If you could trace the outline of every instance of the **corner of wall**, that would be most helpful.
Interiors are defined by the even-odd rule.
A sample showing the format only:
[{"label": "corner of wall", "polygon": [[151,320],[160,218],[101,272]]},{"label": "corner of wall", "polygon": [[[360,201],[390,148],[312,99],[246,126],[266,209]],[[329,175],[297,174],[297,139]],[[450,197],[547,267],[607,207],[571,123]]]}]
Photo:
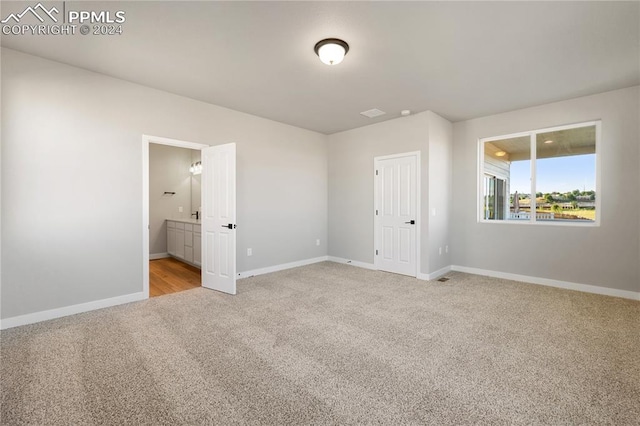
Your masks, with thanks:
[{"label": "corner of wall", "polygon": [[[616,291],[640,291],[640,218],[638,214],[640,199],[637,192],[627,190],[629,181],[640,183],[640,154],[638,143],[640,128],[637,118],[640,109],[639,86],[630,87],[462,121],[454,124],[454,152],[455,158],[453,228],[454,243],[452,264],[480,270],[493,271],[562,282],[580,283],[593,286],[607,286]],[[599,169],[603,199],[600,225],[586,229],[562,225],[489,224],[479,223],[477,219],[478,175],[478,138],[495,136],[593,120],[602,119],[602,150]],[[573,248],[567,251],[565,244],[549,244],[549,241],[567,241]],[[619,204],[623,199],[626,209],[620,209]],[[516,245],[514,241],[527,241]]]},{"label": "corner of wall", "polygon": [[453,163],[452,149],[453,141],[453,126],[451,122],[432,111],[426,111],[429,119],[428,134],[428,198],[427,241],[426,246],[428,259],[426,273],[430,275],[439,273],[451,263],[451,221],[453,193],[452,195]]}]

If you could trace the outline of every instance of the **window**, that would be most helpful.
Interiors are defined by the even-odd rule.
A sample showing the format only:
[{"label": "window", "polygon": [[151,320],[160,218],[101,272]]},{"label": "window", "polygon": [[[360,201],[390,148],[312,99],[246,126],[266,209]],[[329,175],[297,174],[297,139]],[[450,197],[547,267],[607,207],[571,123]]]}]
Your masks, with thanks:
[{"label": "window", "polygon": [[483,222],[594,224],[599,222],[599,201],[597,171],[597,149],[601,123],[597,121],[484,139],[480,139],[480,170],[479,219]]},{"label": "window", "polygon": [[485,188],[484,211],[484,218],[488,220],[496,220],[494,219],[502,220],[505,216],[505,210],[506,180],[498,178],[497,176],[485,175]]}]

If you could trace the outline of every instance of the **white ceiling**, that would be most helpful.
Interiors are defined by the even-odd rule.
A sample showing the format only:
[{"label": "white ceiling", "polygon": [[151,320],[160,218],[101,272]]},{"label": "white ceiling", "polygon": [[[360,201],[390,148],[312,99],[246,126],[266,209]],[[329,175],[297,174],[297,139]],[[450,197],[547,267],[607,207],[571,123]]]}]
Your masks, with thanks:
[{"label": "white ceiling", "polygon": [[[403,108],[418,112],[431,109],[452,122],[640,84],[640,3],[634,2],[277,2],[66,2],[66,10],[125,10],[126,16],[122,36],[1,36],[3,46],[229,108],[328,134],[400,116]],[[332,67],[322,64],[312,50],[315,43],[330,36],[347,40],[351,49],[342,64]],[[1,2],[1,16],[24,9],[25,3]],[[388,113],[371,120],[358,114],[375,107]]]}]

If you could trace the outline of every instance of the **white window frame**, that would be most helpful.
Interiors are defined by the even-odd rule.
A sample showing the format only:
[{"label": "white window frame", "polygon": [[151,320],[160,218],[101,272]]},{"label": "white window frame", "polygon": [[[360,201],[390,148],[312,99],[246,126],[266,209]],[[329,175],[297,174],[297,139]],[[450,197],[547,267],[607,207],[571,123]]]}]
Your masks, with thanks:
[{"label": "white window frame", "polygon": [[[589,121],[534,130],[478,139],[477,211],[477,222],[486,224],[533,225],[583,227],[600,227],[602,212],[601,205],[602,196],[601,189],[601,155],[600,151],[601,129],[601,120]],[[596,181],[596,197],[595,201],[596,209],[596,217],[594,221],[538,221],[535,214],[531,214],[529,221],[519,220],[489,220],[484,218],[483,210],[484,202],[484,180],[485,172],[484,167],[485,143],[499,140],[529,136],[531,153],[530,164],[530,178],[531,182],[530,191],[530,206],[531,212],[536,212],[536,163],[537,157],[536,134],[578,128],[595,126],[595,147],[596,163],[595,167]]]}]

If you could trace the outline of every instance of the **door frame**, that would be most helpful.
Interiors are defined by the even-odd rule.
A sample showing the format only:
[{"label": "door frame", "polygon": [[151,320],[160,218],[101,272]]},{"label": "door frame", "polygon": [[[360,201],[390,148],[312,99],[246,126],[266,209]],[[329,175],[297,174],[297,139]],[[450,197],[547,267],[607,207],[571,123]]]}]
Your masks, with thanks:
[{"label": "door frame", "polygon": [[154,144],[165,145],[196,150],[200,150],[210,146],[205,144],[161,137],[142,134],[142,220],[141,224],[142,230],[142,275],[143,297],[149,299],[149,242],[150,238],[149,207],[149,144]]},{"label": "door frame", "polygon": [[401,153],[375,157],[373,162],[374,170],[373,176],[374,180],[374,204],[373,208],[374,228],[374,246],[372,251],[374,258],[374,268],[380,271],[378,257],[375,252],[379,242],[379,238],[377,230],[378,224],[378,217],[375,213],[379,203],[378,180],[376,172],[379,161],[408,157],[416,157],[416,190],[417,194],[416,199],[416,264],[415,278],[420,278],[421,274],[421,202],[422,198],[421,189],[421,151],[413,151],[411,152]]}]

